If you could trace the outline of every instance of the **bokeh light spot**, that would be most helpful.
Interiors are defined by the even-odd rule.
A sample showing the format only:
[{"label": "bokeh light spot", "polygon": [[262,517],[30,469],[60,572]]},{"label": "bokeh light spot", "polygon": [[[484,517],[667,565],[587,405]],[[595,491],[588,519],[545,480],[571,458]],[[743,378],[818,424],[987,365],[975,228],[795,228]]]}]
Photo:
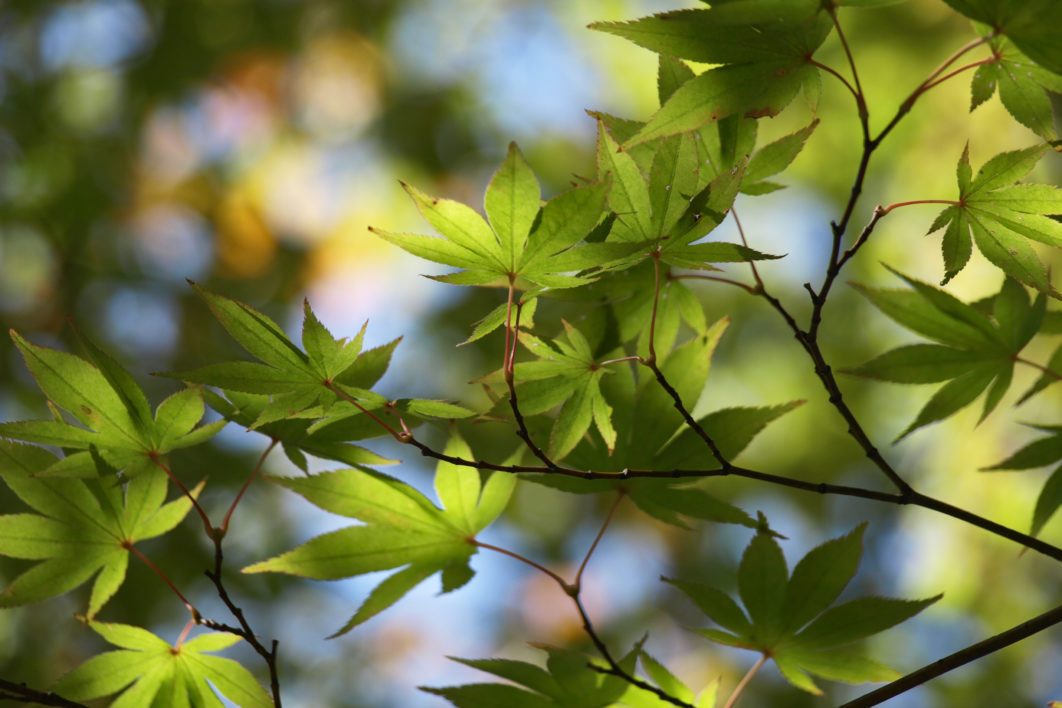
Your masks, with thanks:
[{"label": "bokeh light spot", "polygon": [[60,5],[45,21],[40,40],[40,52],[44,66],[53,70],[68,66],[109,67],[131,58],[146,48],[151,41],[151,31],[147,16],[140,4],[126,0],[96,0],[89,2],[77,2]]}]

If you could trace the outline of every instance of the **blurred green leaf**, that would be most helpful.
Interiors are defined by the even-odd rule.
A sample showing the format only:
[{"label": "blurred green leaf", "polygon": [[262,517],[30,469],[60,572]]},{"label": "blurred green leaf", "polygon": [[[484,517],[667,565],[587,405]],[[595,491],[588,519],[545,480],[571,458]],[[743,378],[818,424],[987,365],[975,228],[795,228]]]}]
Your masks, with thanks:
[{"label": "blurred green leaf", "polygon": [[89,626],[110,642],[122,648],[95,656],[62,677],[54,688],[57,693],[74,700],[86,700],[108,695],[127,689],[113,705],[181,705],[202,708],[220,706],[215,690],[238,705],[250,708],[266,708],[273,705],[273,701],[249,671],[236,661],[210,655],[239,641],[239,636],[221,633],[202,635],[174,646],[140,628],[125,625],[90,622]]}]

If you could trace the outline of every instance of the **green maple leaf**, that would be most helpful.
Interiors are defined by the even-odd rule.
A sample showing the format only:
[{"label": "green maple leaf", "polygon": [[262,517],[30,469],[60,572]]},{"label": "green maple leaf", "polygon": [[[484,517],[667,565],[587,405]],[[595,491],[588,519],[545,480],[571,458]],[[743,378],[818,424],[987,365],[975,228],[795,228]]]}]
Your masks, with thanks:
[{"label": "green maple leaf", "polygon": [[[363,352],[364,326],[354,339],[336,338],[316,319],[308,303],[304,303],[303,348],[298,348],[272,319],[243,303],[209,292],[193,284],[222,325],[257,360],[212,364],[194,370],[159,374],[191,382],[213,385],[225,390],[230,400],[210,394],[211,404],[228,418],[283,442],[286,453],[301,467],[306,468],[302,452],[358,464],[378,464],[387,461],[364,449],[339,443],[374,436],[365,432],[365,423],[373,420],[365,411],[381,410],[380,419],[399,413],[408,414],[411,420],[466,417],[474,414],[466,408],[440,401],[412,400],[393,402],[370,390],[386,370],[397,341]],[[335,432],[345,421],[351,424],[349,437],[336,437]],[[376,422],[373,434],[381,434],[385,429]]]},{"label": "green maple leaf", "polygon": [[766,145],[753,154],[744,173],[740,192],[752,195],[765,194],[784,188],[784,186],[765,179],[779,173],[789,166],[803,149],[807,141],[819,123],[817,118],[806,127]]},{"label": "green maple leaf", "polygon": [[[284,452],[293,463],[305,472],[309,470],[306,454],[351,465],[388,465],[396,462],[350,441],[379,437],[388,434],[379,424],[349,403],[337,401],[322,418],[304,417],[300,413],[282,420],[260,423],[263,411],[272,403],[266,395],[226,391],[224,397],[206,389],[204,396],[207,403],[227,420],[260,433],[280,442]],[[396,423],[393,412],[380,402],[362,401],[363,407],[386,420]]]},{"label": "green maple leaf", "polygon": [[683,592],[722,629],[696,629],[699,634],[717,643],[758,651],[772,659],[790,684],[814,694],[822,694],[808,674],[849,682],[885,681],[900,677],[898,673],[878,662],[857,653],[851,645],[912,617],[941,596],[914,601],[864,596],[841,604],[833,604],[856,572],[862,553],[863,524],[847,535],[827,542],[810,551],[789,574],[784,556],[772,534],[761,528],[744,552],[738,572],[738,590],[744,609],[727,594],[709,585],[664,578]]},{"label": "green maple leaf", "polygon": [[[1020,449],[1007,459],[984,469],[991,470],[1013,470],[1028,469],[1046,466],[1062,460],[1062,426],[1052,425],[1033,425],[1032,427],[1051,434],[1047,437],[1037,439]],[[1055,469],[1044,483],[1035,505],[1032,517],[1030,534],[1037,536],[1062,504],[1062,466]]]},{"label": "green maple leaf", "polygon": [[[560,412],[551,434],[549,453],[553,459],[562,459],[578,444],[593,423],[610,450],[614,445],[616,436],[612,423],[612,409],[601,391],[601,379],[612,372],[599,365],[587,339],[577,328],[562,320],[565,330],[564,334],[552,340],[545,340],[525,332],[520,332],[520,342],[537,357],[536,361],[517,363],[514,368],[514,379],[520,382],[518,394],[522,413],[526,415],[537,415],[561,405]],[[497,373],[484,381],[497,381],[501,375]]]},{"label": "green maple leaf", "polygon": [[[186,495],[164,504],[169,480],[160,469],[147,469],[129,481],[124,488],[109,481],[38,477],[30,476],[55,464],[56,457],[43,450],[0,440],[0,458],[4,463],[4,481],[20,499],[39,513],[20,513],[0,516],[0,555],[40,562],[17,576],[0,595],[0,607],[10,607],[35,602],[66,593],[96,576],[86,615],[92,618],[114,594],[124,581],[130,549],[135,543],[167,533],[178,525],[191,508],[191,501]],[[197,496],[202,484],[191,492]]]},{"label": "green maple leaf", "polygon": [[271,395],[270,404],[263,409],[252,427],[288,418],[313,408],[313,414],[322,414],[336,401],[336,395],[326,387],[331,384],[357,398],[363,396],[373,398],[372,394],[348,383],[348,375],[356,369],[365,328],[353,340],[335,339],[316,318],[306,302],[303,335],[305,352],[293,344],[277,323],[262,313],[241,302],[210,292],[192,283],[192,287],[202,297],[221,324],[258,362],[239,361],[208,365],[191,371],[161,373],[160,375],[192,382],[213,385],[223,389],[246,393]]},{"label": "green maple leaf", "polygon": [[71,700],[88,700],[125,690],[110,706],[114,708],[133,708],[152,705],[185,706],[197,708],[221,708],[222,704],[215,691],[243,708],[267,708],[273,706],[273,701],[248,670],[236,661],[211,654],[238,643],[240,636],[223,633],[204,634],[174,646],[142,628],[121,624],[90,622],[89,626],[102,637],[120,649],[95,656],[60,678],[53,690]]},{"label": "green maple leaf", "polygon": [[[482,485],[478,470],[440,462],[436,474],[436,487],[445,509],[438,508],[413,487],[385,475],[354,469],[346,469],[299,478],[270,477],[271,481],[298,493],[323,510],[365,522],[316,537],[293,550],[245,568],[243,573],[278,572],[321,580],[348,578],[375,571],[402,568],[379,584],[347,623],[332,636],[340,635],[386,609],[427,578],[441,572],[443,592],[453,591],[468,582],[473,574],[468,564],[476,548],[469,541],[501,513],[515,485],[514,476],[496,472]],[[443,452],[450,455],[473,460],[466,443],[454,435]]]},{"label": "green maple leaf", "polygon": [[184,389],[164,400],[152,415],[147,399],[129,374],[82,333],[78,332],[90,361],[65,352],[34,345],[12,330],[11,336],[42,391],[52,404],[66,411],[85,428],[68,423],[60,416],[50,421],[21,421],[0,423],[0,436],[67,449],[71,453],[38,472],[46,476],[95,477],[101,467],[124,471],[126,478],[156,467],[156,461],[172,450],[197,445],[212,437],[226,423],[219,421],[196,428],[204,413],[202,394],[198,389]]},{"label": "green maple leaf", "polygon": [[[461,418],[473,415],[472,411],[450,403],[412,399],[390,401],[369,391],[385,373],[397,344],[401,340],[397,339],[384,345],[363,351],[336,377],[347,390],[358,392],[360,409],[347,400],[337,400],[329,406],[312,405],[301,410],[276,406],[277,398],[262,394],[246,393],[230,389],[222,396],[211,391],[204,391],[205,400],[227,420],[263,434],[280,442],[288,458],[303,471],[308,471],[307,454],[355,466],[389,464],[396,462],[352,442],[383,436],[388,433],[372,416],[398,428],[398,414],[413,428],[424,420],[434,418]],[[278,411],[284,415],[276,420]],[[362,340],[360,332],[355,342]]]},{"label": "green maple leaf", "polygon": [[958,203],[941,212],[931,226],[929,232],[945,229],[942,245],[945,267],[944,285],[966,265],[972,252],[971,237],[983,255],[1007,274],[1054,297],[1059,297],[1048,280],[1046,270],[1027,239],[1057,247],[1062,245],[1062,223],[1047,216],[1062,214],[1062,189],[1044,184],[1016,184],[1043,156],[1047,148],[1043,145],[997,155],[984,164],[973,178],[967,148],[960,159],[957,169],[959,192]]},{"label": "green maple leaf", "polygon": [[[698,708],[715,708],[720,680],[715,679],[697,694],[679,679],[667,668],[641,647],[642,641],[635,645],[641,664],[649,679],[667,694]],[[617,704],[634,708],[666,708],[675,704],[665,700],[659,695],[632,683]]]},{"label": "green maple leaf", "polygon": [[691,132],[664,138],[657,143],[648,178],[628,152],[620,147],[603,125],[599,123],[597,161],[599,178],[609,178],[608,206],[617,216],[605,243],[584,246],[588,249],[597,246],[608,268],[628,268],[651,257],[659,258],[662,263],[683,268],[717,270],[712,263],[745,262],[780,257],[762,253],[738,244],[719,242],[699,242],[723,221],[741,187],[745,166],[744,161],[718,173],[710,182],[705,182],[700,167],[711,153],[707,144]]},{"label": "green maple leaf", "polygon": [[[549,654],[545,667],[528,662],[497,658],[477,660],[454,658],[458,662],[501,678],[512,683],[482,683],[439,688],[421,687],[423,691],[444,697],[459,708],[482,708],[505,705],[533,708],[597,708],[626,706],[630,708],[666,708],[674,705],[648,690],[593,670],[592,666],[600,666],[600,660],[572,651],[538,644],[534,645]],[[719,680],[709,685],[697,695],[650,655],[642,650],[640,641],[619,663],[631,674],[639,657],[650,679],[669,694],[700,708],[715,708]]]},{"label": "green maple leaf", "polygon": [[1058,138],[1054,125],[1054,114],[1049,92],[1062,93],[1062,77],[1039,66],[1015,48],[1011,42],[1004,37],[995,37],[990,43],[996,60],[979,67],[974,74],[971,85],[971,111],[994,95],[998,87],[1000,98],[1004,106],[1016,120],[1032,130],[1047,142]]},{"label": "green maple leaf", "polygon": [[1050,71],[1062,74],[1062,6],[1054,0],[945,0],[950,6],[971,19],[988,26],[988,30],[1007,37],[1024,53]]},{"label": "green maple leaf", "polygon": [[946,382],[925,405],[916,418],[895,440],[901,439],[919,427],[948,417],[971,403],[987,389],[981,416],[982,420],[993,410],[1010,386],[1016,357],[1036,333],[1044,317],[1046,298],[1042,293],[1032,302],[1023,286],[1013,279],[1006,277],[1000,292],[991,299],[992,311],[989,315],[937,288],[898,273],[913,290],[885,290],[857,286],[882,312],[901,325],[939,343],[906,345],[890,351],[860,366],[843,370],[847,373],[873,379],[910,384]]},{"label": "green maple leaf", "polygon": [[402,234],[371,227],[373,233],[421,258],[460,269],[457,273],[434,277],[445,282],[466,285],[513,283],[524,289],[536,287],[565,288],[584,284],[592,279],[573,273],[583,269],[579,264],[586,260],[577,244],[591,232],[602,217],[607,184],[598,183],[586,184],[562,193],[542,204],[538,180],[515,143],[511,143],[505,160],[488,185],[485,197],[486,220],[470,206],[451,200],[432,197],[409,185],[403,184],[425,218],[443,237],[439,238],[412,234]]},{"label": "green maple leaf", "polygon": [[669,95],[660,110],[639,130],[624,143],[627,148],[662,137],[683,133],[734,115],[754,117],[777,115],[805,86],[818,84],[818,71],[808,60],[832,30],[832,22],[817,0],[796,0],[786,3],[758,0],[741,3],[719,3],[708,9],[671,11],[629,22],[605,22],[592,24],[591,28],[615,34],[659,53],[690,60],[720,65],[686,81]]},{"label": "green maple leaf", "polygon": [[[511,684],[485,683],[440,688],[420,687],[423,691],[444,697],[459,708],[482,708],[486,706],[517,706],[529,708],[604,708],[623,698],[627,692],[629,684],[617,677],[594,671],[589,665],[593,660],[585,654],[569,650],[542,645],[535,645],[549,654],[545,668],[532,663],[505,659],[453,659],[463,664],[512,682]],[[631,652],[619,662],[625,668],[632,671],[638,654]]]},{"label": "green maple leaf", "polygon": [[[599,430],[597,436],[591,435],[590,414],[584,411],[579,440],[566,458],[567,463],[583,469],[619,472],[628,468],[666,469],[705,466],[716,462],[703,440],[688,427],[676,410],[672,399],[651,375],[635,378],[633,367],[628,362],[608,369],[614,374],[601,378],[599,391],[612,407],[610,436]],[[746,512],[718,499],[690,480],[625,479],[604,483],[625,493],[641,510],[664,522],[686,528],[686,519],[739,524],[754,528],[758,525]],[[533,414],[546,412],[563,402],[565,381],[570,391],[586,378],[588,360],[550,352],[553,359],[516,365],[516,377],[555,374],[553,378],[528,381],[517,386],[521,410]],[[688,409],[694,409],[709,375],[711,355],[728,322],[725,318],[702,330],[702,334],[679,346],[662,359],[659,366]],[[721,409],[700,417],[697,422],[709,433],[729,461],[738,455],[769,423],[801,404],[802,400],[774,407]],[[601,493],[603,483],[552,475],[527,475],[527,480],[575,493]],[[559,417],[552,422],[553,436],[567,435],[571,419]],[[548,346],[539,340],[527,337],[527,341],[536,351]],[[564,406],[574,406],[575,395]]]}]

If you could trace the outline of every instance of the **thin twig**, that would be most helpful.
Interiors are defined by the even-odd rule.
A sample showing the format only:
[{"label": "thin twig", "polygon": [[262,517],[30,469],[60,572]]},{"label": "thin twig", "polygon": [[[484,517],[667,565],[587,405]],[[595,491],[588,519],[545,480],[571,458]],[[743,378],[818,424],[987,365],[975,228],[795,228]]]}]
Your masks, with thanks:
[{"label": "thin twig", "polygon": [[163,462],[159,456],[152,456],[151,458],[155,465],[164,471],[168,477],[191,502],[203,522],[205,530],[208,536],[212,538],[214,533],[214,528],[207,514],[195,497],[176,476],[169,467]]},{"label": "thin twig", "polygon": [[853,94],[856,100],[858,113],[863,133],[864,140],[869,140],[869,119],[865,96],[859,78],[855,60],[842,27],[838,19],[835,6],[829,5],[828,10],[838,35],[851,70],[855,87]]},{"label": "thin twig", "polygon": [[964,54],[989,41],[996,36],[994,32],[990,35],[973,40],[957,50],[934,70],[923,82],[918,85],[901,105],[892,119],[872,141],[875,146],[881,142],[895,127],[899,122],[911,109],[919,97],[928,90],[928,86],[940,84],[935,79]]},{"label": "thin twig", "polygon": [[923,90],[923,93],[951,78],[970,69],[983,65],[998,61],[998,56],[993,56],[983,60],[972,62],[954,70],[945,75],[926,84]]},{"label": "thin twig", "polygon": [[859,102],[859,93],[846,78],[830,66],[823,64],[811,58],[807,63],[823,70],[837,78],[853,96]]},{"label": "thin twig", "polygon": [[242,498],[251,484],[258,476],[264,464],[266,458],[279,442],[279,438],[271,438],[271,442],[259,458],[257,463],[233,501],[225,516],[220,529],[220,534],[225,534],[228,529],[231,517]]},{"label": "thin twig", "polygon": [[325,381],[323,385],[341,398],[352,404],[356,408],[387,431],[394,439],[400,442],[406,442],[406,438],[410,433],[405,429],[400,432],[384,421],[370,410],[362,405],[354,398],[336,386],[335,382],[329,381]]},{"label": "thin twig", "polygon": [[[735,208],[731,207],[731,214],[734,220],[741,240],[743,245],[748,248],[749,244],[741,221]],[[758,288],[761,289],[764,287],[764,283],[758,271],[756,264],[754,260],[750,260],[749,263],[753,276]],[[746,287],[750,293],[756,293],[758,289]]]},{"label": "thin twig", "polygon": [[123,546],[136,556],[161,579],[180,600],[185,606],[194,620],[198,621],[201,617],[201,615],[191,602],[186,599],[164,572],[160,569],[144,554],[131,543]]},{"label": "thin twig", "polygon": [[620,678],[629,683],[652,693],[667,702],[682,708],[695,708],[694,706],[671,695],[661,689],[638,678],[625,670],[612,656],[606,645],[597,633],[578,595],[574,595],[572,599],[582,620],[584,630],[608,665],[607,668],[589,664],[590,668],[601,673],[612,675]]},{"label": "thin twig", "polygon": [[884,215],[897,208],[915,205],[926,204],[946,204],[956,206],[961,203],[954,200],[940,200],[930,199],[928,200],[913,200],[895,203],[885,206],[879,206],[878,210]]},{"label": "thin twig", "polygon": [[653,256],[654,288],[650,321],[649,326],[648,355],[647,363],[655,366],[656,359],[655,344],[655,334],[660,288],[660,277],[659,252],[654,252]]},{"label": "thin twig", "polygon": [[879,220],[888,214],[889,210],[879,205],[874,211],[872,217],[856,239],[852,246],[847,249],[842,255],[837,264],[838,271],[859,251],[866,242],[876,226]]},{"label": "thin twig", "polygon": [[705,443],[715,458],[725,471],[731,464],[722,453],[720,448],[699,423],[695,420],[676,390],[670,383],[658,365],[654,344],[657,313],[660,288],[659,259],[659,251],[653,256],[654,276],[654,288],[652,312],[650,320],[648,357],[641,362],[652,371],[658,383],[672,399],[674,406],[686,423]]},{"label": "thin twig", "polygon": [[1057,372],[1045,366],[1019,356],[1015,356],[1014,359],[1015,362],[1024,364],[1040,371],[1044,374],[1056,380],[1062,380],[1062,373]]},{"label": "thin twig", "polygon": [[979,46],[988,42],[995,37],[995,31],[987,36],[978,38],[969,42],[958,49],[938,66],[927,78],[922,84],[926,84],[930,83],[963,55]]},{"label": "thin twig", "polygon": [[739,287],[751,294],[758,294],[758,290],[754,287],[738,281],[718,276],[712,276],[696,273],[683,273],[679,274],[669,274],[669,278],[674,280],[685,279],[696,279],[720,282]]},{"label": "thin twig", "polygon": [[615,500],[611,506],[605,520],[602,525],[578,569],[573,584],[577,591],[582,587],[581,583],[584,572],[590,559],[614,517],[615,513],[626,494],[621,488],[618,492]]},{"label": "thin twig", "polygon": [[767,661],[767,655],[763,654],[747,672],[735,688],[723,708],[733,708],[745,689],[759,670]]},{"label": "thin twig", "polygon": [[556,573],[542,565],[522,555],[504,548],[500,547],[474,539],[470,540],[474,546],[496,552],[511,557],[545,574],[558,583],[565,592],[569,594],[573,586]]},{"label": "thin twig", "polygon": [[731,469],[731,464],[722,453],[718,445],[697,421],[693,417],[681,399],[680,395],[670,383],[654,360],[650,359],[643,362],[654,374],[659,384],[672,399],[674,406],[681,415],[686,423],[705,443],[719,464],[726,470]]},{"label": "thin twig", "polygon": [[267,650],[253,631],[243,611],[230,597],[223,583],[222,576],[223,555],[222,548],[222,536],[218,535],[214,537],[215,555],[214,571],[206,571],[205,575],[214,585],[220,598],[239,623],[239,628],[211,620],[203,620],[201,624],[215,630],[231,633],[241,637],[265,660],[269,671],[271,690],[275,708],[282,708],[277,664],[278,640],[274,639],[271,644],[271,648]]},{"label": "thin twig", "polygon": [[549,468],[557,468],[556,463],[533,440],[523,415],[519,407],[514,374],[515,366],[514,361],[518,338],[519,316],[523,305],[517,305],[517,320],[515,324],[515,332],[512,317],[512,311],[514,292],[514,283],[510,279],[506,316],[506,330],[505,347],[506,351],[503,360],[503,375],[509,394],[509,402],[517,428],[516,434],[530,451]]},{"label": "thin twig", "polygon": [[497,552],[515,559],[545,574],[557,583],[574,604],[581,618],[584,630],[601,655],[608,664],[607,668],[588,663],[589,668],[602,673],[613,675],[654,694],[665,701],[684,708],[695,707],[630,674],[613,658],[607,647],[597,633],[580,599],[582,576],[588,561],[609,525],[617,508],[625,493],[621,491],[612,506],[602,526],[578,570],[574,581],[569,583],[556,573],[538,563],[515,552],[470,538],[470,543],[478,547]]},{"label": "thin twig", "polygon": [[[923,507],[962,521],[1019,544],[1056,560],[1062,561],[1062,549],[1037,538],[1006,527],[978,515],[916,492],[907,485],[907,493],[892,493],[852,486],[810,482],[741,467],[731,464],[715,469],[685,469],[655,470],[627,468],[619,472],[605,472],[585,471],[562,466],[549,467],[525,465],[503,465],[482,460],[470,460],[439,452],[412,437],[406,442],[418,448],[424,456],[472,468],[512,473],[555,474],[588,480],[619,481],[638,478],[649,479],[686,479],[735,476],[814,493],[846,496],[899,505],[910,505]],[[880,463],[887,464],[878,452]]]},{"label": "thin twig", "polygon": [[982,658],[1062,622],[1062,605],[1023,623],[987,639],[972,645],[934,662],[839,707],[842,708],[867,708],[878,705],[889,699],[975,660]]}]

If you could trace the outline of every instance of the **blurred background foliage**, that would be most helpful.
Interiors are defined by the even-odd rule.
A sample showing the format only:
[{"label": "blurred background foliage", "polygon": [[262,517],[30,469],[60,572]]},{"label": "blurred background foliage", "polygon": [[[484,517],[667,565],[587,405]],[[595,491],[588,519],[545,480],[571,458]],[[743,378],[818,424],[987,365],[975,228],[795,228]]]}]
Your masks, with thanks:
[{"label": "blurred background foliage", "polygon": [[[367,318],[370,345],[406,336],[381,390],[388,395],[481,400],[469,381],[497,367],[502,349],[496,337],[454,350],[476,320],[502,300],[499,291],[459,289],[417,277],[432,268],[369,235],[369,223],[397,231],[427,231],[397,181],[476,205],[509,140],[517,139],[550,196],[591,171],[594,128],[587,107],[643,120],[656,106],[655,55],[584,27],[591,21],[625,19],[684,5],[663,0],[202,0],[3,0],[0,4],[0,319],[36,342],[77,351],[68,317],[115,354],[157,402],[175,388],[149,372],[185,368],[241,355],[184,281],[190,279],[261,308],[295,331],[303,296],[336,335],[352,335]],[[476,580],[450,597],[421,588],[392,610],[342,639],[323,641],[359,604],[376,577],[327,584],[238,574],[237,569],[341,524],[280,489],[259,483],[241,506],[226,544],[229,579],[261,636],[280,638],[285,706],[442,706],[415,688],[484,679],[444,656],[538,658],[526,641],[586,645],[576,614],[552,582],[501,556],[475,558]],[[1058,604],[1058,568],[1049,560],[932,513],[717,479],[710,488],[750,510],[762,509],[781,533],[791,562],[820,542],[870,518],[863,567],[849,591],[924,597],[944,591],[942,602],[873,645],[874,656],[905,672]],[[683,628],[704,621],[659,575],[703,579],[730,588],[748,529],[705,526],[686,533],[655,523],[627,506],[589,566],[585,599],[597,624],[618,648],[649,632],[647,648],[695,688],[719,676],[728,691],[756,657],[713,647]],[[700,409],[809,401],[763,434],[741,460],[746,466],[806,479],[871,485],[879,481],[814,381],[810,365],[777,316],[736,288],[713,283],[698,290],[710,318],[730,317]],[[784,180],[793,187],[770,196],[740,198],[737,205],[753,247],[789,256],[760,267],[769,284],[789,303],[807,302],[801,283],[820,279],[832,218],[837,218],[854,174],[860,135],[850,95],[825,76],[819,128]],[[1051,390],[1015,413],[1001,408],[977,428],[974,410],[914,434],[886,454],[917,488],[1025,530],[1044,472],[979,473],[1035,435],[1015,421],[1058,423],[1060,394]],[[975,167],[999,151],[1032,145],[1037,138],[1007,116],[996,98],[970,116],[968,74],[925,95],[876,156],[854,227],[861,228],[874,204],[954,195],[954,165],[968,137]],[[938,63],[972,36],[969,24],[936,0],[841,12],[868,92],[873,127],[881,128],[910,90]],[[1062,695],[1062,638],[1050,631],[894,700],[889,706],[1035,706]],[[85,602],[80,592],[36,606],[0,612],[0,677],[42,688],[103,646],[73,618]],[[611,499],[576,498],[524,482],[505,517],[484,538],[570,572],[586,550]],[[933,283],[942,277],[938,236],[922,236],[936,211],[917,206],[893,212],[846,275],[863,283],[898,285],[882,262]],[[840,287],[827,311],[823,342],[834,366],[854,365],[912,337],[872,310],[851,288]],[[191,482],[207,476],[206,508],[221,513],[265,443],[252,433],[227,429],[211,445],[174,457],[175,470]],[[142,624],[173,638],[186,620],[185,610],[146,568],[131,564],[130,579],[100,619]],[[223,615],[202,572],[209,564],[209,544],[191,519],[181,531],[142,548],[209,614]],[[886,446],[929,396],[930,388],[880,385],[845,378],[845,392],[877,442]],[[46,416],[42,399],[9,340],[0,339],[0,420]],[[866,689],[831,685],[826,700],[798,694],[767,669],[744,701],[752,706],[833,705]],[[965,300],[996,292],[1002,275],[975,258],[952,287]],[[761,144],[807,124],[811,111],[802,105],[761,123]],[[506,454],[515,440],[492,425],[466,429],[474,448]],[[390,472],[427,489],[432,470],[412,458]],[[816,58],[843,71],[843,55],[834,35]],[[1062,166],[1051,154],[1033,178],[1058,184]],[[1011,402],[1036,377],[1024,370],[1007,400]],[[262,677],[260,661],[248,650],[233,653]],[[24,567],[5,559],[0,576],[5,584]],[[1062,521],[1044,530],[1047,540],[1062,543]],[[1055,344],[1046,337],[1034,350],[1044,362]],[[274,455],[267,468],[289,473],[288,462]],[[409,453],[383,444],[378,451],[401,458]],[[10,513],[18,504],[4,494],[0,508]],[[1042,254],[1058,273],[1058,253]],[[730,221],[718,237],[737,238]]]}]

